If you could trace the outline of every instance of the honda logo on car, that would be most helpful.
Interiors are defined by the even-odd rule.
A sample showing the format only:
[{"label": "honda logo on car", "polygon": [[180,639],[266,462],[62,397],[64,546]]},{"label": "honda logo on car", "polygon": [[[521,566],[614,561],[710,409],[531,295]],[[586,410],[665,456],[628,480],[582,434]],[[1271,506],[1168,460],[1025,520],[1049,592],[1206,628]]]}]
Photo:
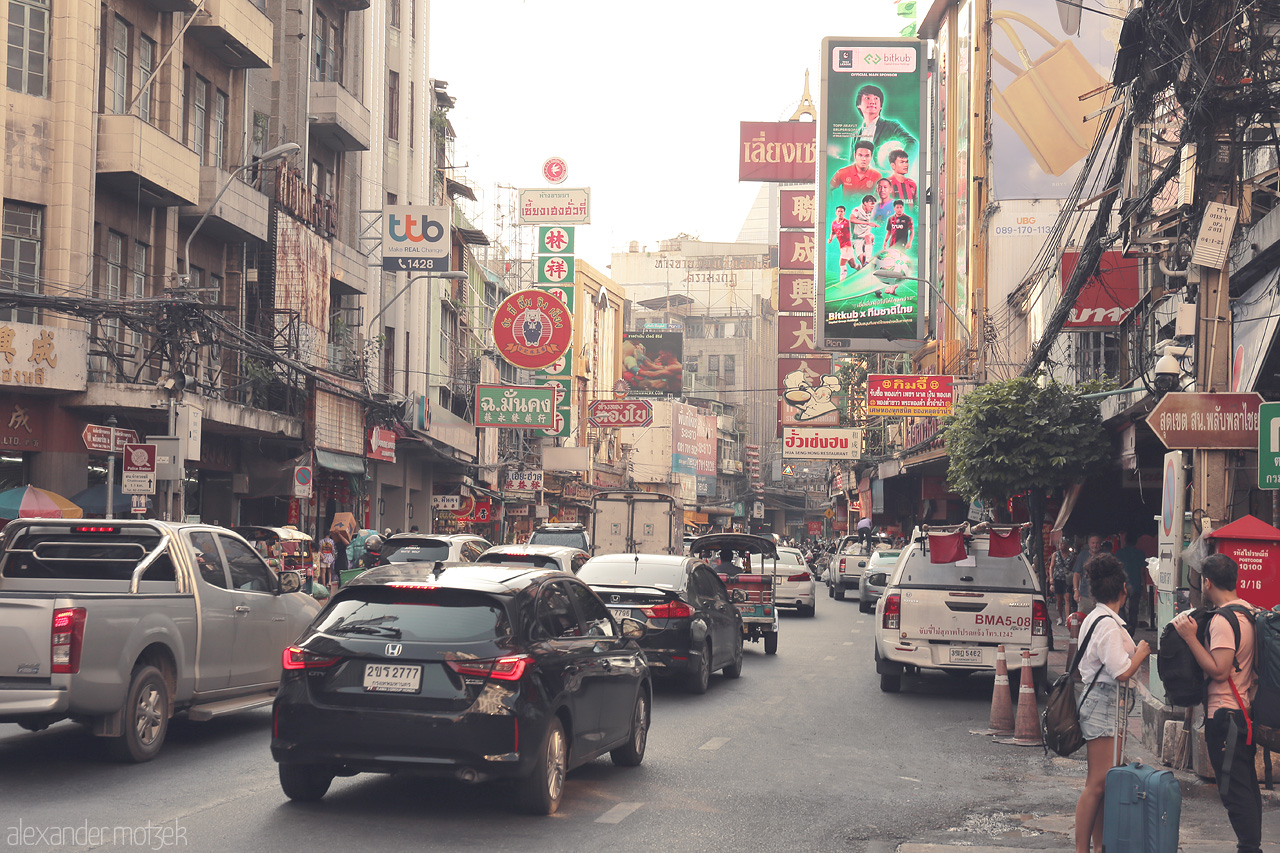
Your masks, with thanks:
[{"label": "honda logo on car", "polygon": [[861,429],[811,428],[786,427],[783,431],[783,456],[795,458],[836,459],[854,459],[860,457],[861,441]]}]

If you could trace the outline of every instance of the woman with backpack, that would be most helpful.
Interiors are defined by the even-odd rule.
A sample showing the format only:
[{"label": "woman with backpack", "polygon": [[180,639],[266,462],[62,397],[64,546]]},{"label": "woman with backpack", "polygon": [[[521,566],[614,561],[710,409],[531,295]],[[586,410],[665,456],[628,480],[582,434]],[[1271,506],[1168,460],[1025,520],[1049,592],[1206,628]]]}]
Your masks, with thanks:
[{"label": "woman with backpack", "polygon": [[1102,808],[1107,770],[1115,765],[1114,741],[1117,734],[1117,706],[1120,684],[1128,682],[1151,652],[1145,640],[1135,644],[1119,614],[1127,598],[1127,577],[1123,565],[1112,555],[1103,553],[1093,557],[1084,566],[1096,605],[1086,617],[1080,629],[1084,642],[1078,668],[1083,684],[1087,685],[1079,710],[1080,726],[1087,748],[1087,778],[1075,809],[1076,853],[1089,853],[1091,840],[1095,851],[1103,850]]}]

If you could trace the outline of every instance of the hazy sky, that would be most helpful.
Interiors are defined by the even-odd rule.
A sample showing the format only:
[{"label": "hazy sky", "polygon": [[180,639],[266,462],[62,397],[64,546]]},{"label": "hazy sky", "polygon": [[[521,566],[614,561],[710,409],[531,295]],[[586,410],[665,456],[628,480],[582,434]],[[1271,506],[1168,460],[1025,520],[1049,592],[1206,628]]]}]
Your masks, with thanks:
[{"label": "hazy sky", "polygon": [[449,114],[457,135],[456,164],[470,164],[456,171],[478,189],[480,225],[494,235],[496,202],[514,205],[514,194],[498,186],[547,187],[540,170],[547,157],[562,156],[569,166],[565,187],[590,186],[592,225],[578,227],[578,255],[601,269],[633,239],[655,250],[659,240],[685,232],[709,241],[733,241],[760,185],[736,180],[739,121],[786,120],[798,106],[808,69],[812,97],[819,99],[819,49],[823,36],[896,37],[904,22],[894,14],[895,0],[782,0],[778,2],[706,0],[653,0],[641,5],[595,0],[433,0],[431,7],[430,75],[445,82],[458,105]]}]

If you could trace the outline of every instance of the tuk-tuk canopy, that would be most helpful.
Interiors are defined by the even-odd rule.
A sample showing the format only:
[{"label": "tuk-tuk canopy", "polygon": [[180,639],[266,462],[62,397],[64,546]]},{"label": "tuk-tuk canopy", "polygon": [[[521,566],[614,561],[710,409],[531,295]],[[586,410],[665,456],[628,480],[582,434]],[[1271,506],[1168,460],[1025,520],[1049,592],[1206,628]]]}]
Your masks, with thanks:
[{"label": "tuk-tuk canopy", "polygon": [[728,549],[738,553],[745,552],[776,560],[778,556],[775,542],[771,538],[745,533],[717,533],[701,536],[694,540],[690,547],[690,554],[699,555],[710,552],[715,553]]}]

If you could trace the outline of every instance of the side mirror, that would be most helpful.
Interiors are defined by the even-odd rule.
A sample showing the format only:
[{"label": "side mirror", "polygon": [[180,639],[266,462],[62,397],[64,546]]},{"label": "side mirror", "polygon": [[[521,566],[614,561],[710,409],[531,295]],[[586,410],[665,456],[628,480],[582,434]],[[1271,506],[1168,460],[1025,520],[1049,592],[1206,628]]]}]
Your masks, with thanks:
[{"label": "side mirror", "polygon": [[281,593],[291,593],[299,591],[302,586],[302,580],[300,575],[295,571],[285,571],[278,574]]},{"label": "side mirror", "polygon": [[633,618],[628,617],[624,617],[621,621],[622,636],[627,639],[638,640],[644,637],[647,632],[647,629],[645,624]]}]

